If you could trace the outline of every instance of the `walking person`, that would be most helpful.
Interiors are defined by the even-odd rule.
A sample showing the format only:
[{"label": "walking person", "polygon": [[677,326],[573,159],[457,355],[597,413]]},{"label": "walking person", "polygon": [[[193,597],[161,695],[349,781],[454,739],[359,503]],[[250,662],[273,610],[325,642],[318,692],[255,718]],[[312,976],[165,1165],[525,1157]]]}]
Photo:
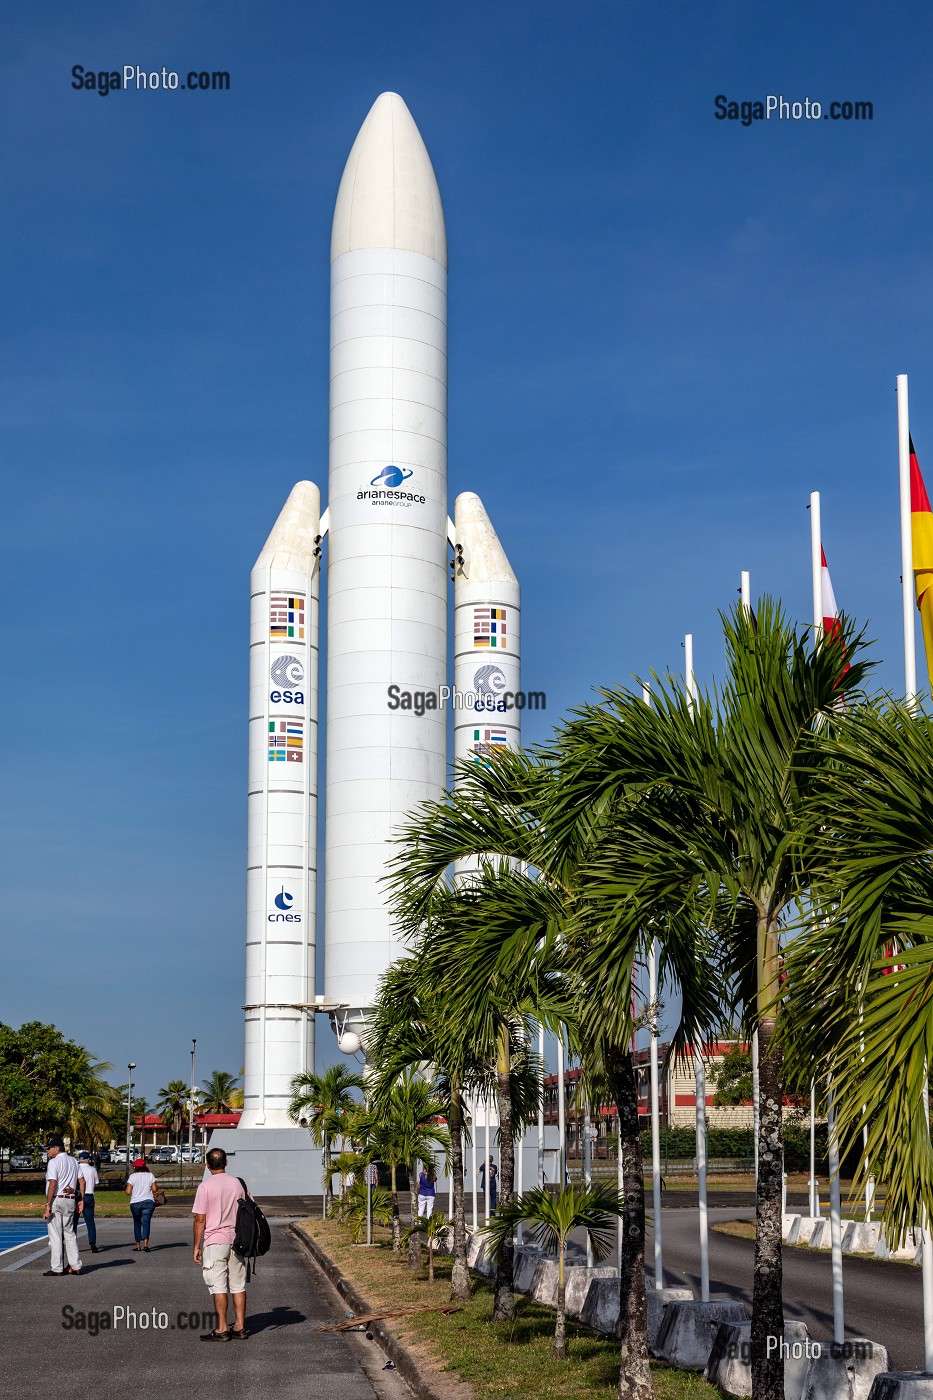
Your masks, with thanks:
[{"label": "walking person", "polygon": [[96,1241],[95,1198],[96,1187],[99,1183],[99,1176],[88,1151],[79,1153],[78,1162],[78,1177],[82,1185],[81,1196],[83,1212],[75,1211],[73,1227],[77,1232],[80,1215],[82,1213],[87,1230],[87,1237],[91,1252],[97,1254],[99,1250]]},{"label": "walking person", "polygon": [[154,1191],[156,1187],[156,1180],[152,1172],[146,1168],[145,1158],[139,1157],[134,1162],[134,1170],[128,1178],[125,1189],[130,1198],[130,1206],[134,1228],[134,1251],[150,1252],[149,1240],[151,1219],[155,1206]]},{"label": "walking person", "polygon": [[436,1180],[434,1171],[424,1164],[418,1180],[417,1199],[417,1213],[419,1218],[430,1218],[434,1207],[436,1195]]},{"label": "walking person", "polygon": [[[46,1146],[48,1157],[46,1175],[46,1196],[44,1218],[47,1223],[51,1254],[50,1267],[43,1276],[79,1275],[82,1267],[73,1220],[83,1209],[81,1198],[82,1186],[79,1178],[77,1161],[65,1151],[63,1138],[51,1137]],[[67,1255],[67,1266],[63,1263]]]},{"label": "walking person", "polygon": [[[246,1286],[247,1262],[236,1254],[233,1248],[236,1232],[237,1206],[246,1194],[242,1181],[226,1174],[227,1156],[221,1148],[212,1148],[207,1153],[206,1164],[210,1174],[198,1186],[193,1206],[193,1262],[202,1266],[202,1275],[212,1297],[217,1318],[216,1327],[200,1337],[202,1341],[244,1341],[249,1338],[246,1326]],[[228,1319],[228,1300],[231,1296],[233,1301],[234,1325],[230,1330]]]}]

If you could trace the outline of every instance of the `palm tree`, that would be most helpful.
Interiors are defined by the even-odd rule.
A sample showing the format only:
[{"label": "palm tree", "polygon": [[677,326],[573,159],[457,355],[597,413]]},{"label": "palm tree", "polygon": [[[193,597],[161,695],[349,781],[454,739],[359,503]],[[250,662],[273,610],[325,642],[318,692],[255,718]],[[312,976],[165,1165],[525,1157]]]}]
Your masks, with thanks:
[{"label": "palm tree", "polygon": [[591,918],[584,970],[591,984],[618,995],[628,971],[618,949],[630,943],[633,922],[658,927],[663,953],[697,927],[716,937],[721,947],[723,985],[744,1003],[745,1029],[758,1031],[760,1075],[759,1147],[751,1357],[754,1400],[782,1400],[783,1364],[780,1354],[768,1356],[767,1337],[780,1334],[783,1319],[781,1257],[782,1105],[785,1090],[781,1041],[776,1034],[781,1014],[781,932],[807,894],[812,874],[798,840],[806,803],[827,763],[825,737],[838,718],[840,679],[847,661],[846,698],[856,695],[866,670],[852,637],[825,637],[812,652],[805,631],[792,628],[776,605],[765,599],[756,616],[739,608],[724,624],[729,673],[718,695],[693,699],[679,682],[658,683],[649,707],[639,692],[604,691],[602,704],[584,707],[557,737],[562,799],[569,814],[614,806],[613,838],[589,868]]},{"label": "palm tree", "polygon": [[110,1139],[113,1119],[119,1115],[121,1107],[120,1090],[105,1081],[101,1075],[113,1067],[108,1063],[94,1061],[89,1053],[82,1048],[69,1065],[69,1081],[65,1101],[65,1130],[72,1144],[81,1142],[89,1146],[96,1146]]},{"label": "palm tree", "polygon": [[446,1247],[452,1222],[442,1213],[433,1212],[431,1216],[424,1218],[416,1218],[406,1233],[406,1237],[418,1237],[419,1243],[423,1239],[428,1251],[428,1283],[434,1284],[434,1253],[439,1245]]},{"label": "palm tree", "polygon": [[360,1075],[351,1071],[342,1063],[327,1068],[322,1074],[307,1072],[294,1076],[290,1086],[292,1097],[289,1107],[289,1117],[295,1122],[305,1118],[314,1144],[324,1150],[324,1199],[325,1215],[330,1213],[333,1200],[332,1187],[332,1151],[334,1138],[347,1135],[348,1115],[359,1102],[353,1091],[363,1089],[363,1081]]},{"label": "palm tree", "polygon": [[477,1078],[481,1070],[463,1036],[461,1026],[446,1015],[444,996],[446,970],[420,950],[390,966],[380,983],[374,1015],[367,1029],[366,1044],[367,1061],[375,1066],[374,1091],[381,1098],[405,1070],[431,1065],[435,1093],[444,1103],[450,1138],[451,1168],[453,1184],[453,1257],[451,1277],[451,1300],[462,1301],[470,1298],[471,1286],[467,1259],[464,1202],[464,1135],[465,1129],[464,1082]]},{"label": "palm tree", "polygon": [[188,1104],[189,1088],[183,1079],[169,1081],[167,1086],[159,1090],[159,1096],[155,1108],[174,1135],[177,1155],[181,1130],[183,1125]]},{"label": "palm tree", "polygon": [[839,717],[825,746],[828,760],[811,795],[802,841],[813,864],[812,918],[788,950],[786,1028],[787,1063],[799,1089],[808,1089],[811,1078],[831,1079],[841,1151],[860,1144],[864,1126],[870,1139],[858,1172],[862,1182],[869,1171],[887,1183],[882,1215],[887,1238],[896,1239],[925,1216],[933,1220],[933,1161],[925,1096],[933,1053],[933,1019],[929,1010],[933,996],[933,718],[907,706],[862,706]]},{"label": "palm tree", "polygon": [[555,1193],[538,1186],[510,1202],[508,1206],[500,1210],[486,1231],[496,1256],[506,1247],[518,1224],[530,1224],[532,1237],[537,1245],[550,1254],[556,1251],[558,1264],[557,1306],[553,1353],[556,1358],[566,1359],[566,1243],[574,1229],[584,1229],[592,1243],[595,1256],[601,1259],[611,1255],[616,1239],[614,1221],[626,1211],[625,1199],[607,1186],[562,1185]]},{"label": "palm tree", "polygon": [[428,1083],[412,1070],[405,1070],[391,1086],[382,1085],[379,1095],[374,1094],[367,1106],[358,1108],[352,1115],[349,1134],[358,1143],[367,1162],[381,1161],[389,1168],[391,1181],[393,1252],[397,1257],[401,1252],[401,1219],[397,1179],[399,1167],[406,1166],[411,1175],[419,1162],[433,1164],[435,1150],[449,1151],[450,1139],[446,1128],[439,1125],[447,1107]]},{"label": "palm tree", "polygon": [[221,1071],[214,1071],[203,1083],[201,1094],[200,1110],[205,1113],[222,1114],[232,1111],[231,1095],[236,1092],[240,1077]]}]

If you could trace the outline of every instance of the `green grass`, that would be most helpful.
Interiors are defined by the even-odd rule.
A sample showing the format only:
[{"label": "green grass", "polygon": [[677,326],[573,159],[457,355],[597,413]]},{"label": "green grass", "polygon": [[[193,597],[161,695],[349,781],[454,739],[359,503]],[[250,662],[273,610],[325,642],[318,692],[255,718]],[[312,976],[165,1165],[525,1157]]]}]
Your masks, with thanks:
[{"label": "green grass", "polygon": [[[0,1196],[0,1218],[28,1218],[32,1216],[41,1216],[43,1210],[45,1197],[39,1192],[12,1196]],[[99,1218],[130,1217],[130,1208],[129,1197],[123,1192],[111,1191],[104,1193],[95,1193],[95,1216]],[[171,1204],[173,1197],[170,1189],[166,1190],[167,1202]]]},{"label": "green grass", "polygon": [[[492,1323],[493,1288],[487,1281],[474,1279],[474,1296],[459,1312],[447,1316],[432,1312],[388,1323],[427,1368],[452,1374],[473,1387],[476,1400],[590,1400],[615,1396],[619,1369],[619,1343],[597,1336],[568,1319],[568,1359],[562,1363],[551,1356],[555,1312],[521,1296],[516,1299],[516,1317],[513,1323]],[[427,1283],[426,1267],[419,1273],[393,1258],[385,1230],[376,1232],[377,1248],[353,1247],[345,1231],[336,1223],[310,1219],[301,1226],[320,1244],[366,1299],[376,1306],[418,1302],[442,1304],[449,1300],[450,1259],[436,1259],[434,1287]],[[652,1362],[652,1376],[657,1400],[719,1400],[719,1391],[695,1375]]]}]

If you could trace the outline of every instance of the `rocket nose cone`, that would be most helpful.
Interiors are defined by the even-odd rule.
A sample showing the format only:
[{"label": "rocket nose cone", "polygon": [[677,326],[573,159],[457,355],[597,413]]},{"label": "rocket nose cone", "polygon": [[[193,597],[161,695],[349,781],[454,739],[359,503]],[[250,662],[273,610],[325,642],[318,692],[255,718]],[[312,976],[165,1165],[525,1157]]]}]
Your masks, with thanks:
[{"label": "rocket nose cone", "polygon": [[401,96],[387,91],[379,96],[368,113],[351,150],[338,191],[332,231],[331,261],[343,254],[361,248],[395,248],[420,253],[447,266],[446,232],[440,194],[431,161],[415,122]]}]

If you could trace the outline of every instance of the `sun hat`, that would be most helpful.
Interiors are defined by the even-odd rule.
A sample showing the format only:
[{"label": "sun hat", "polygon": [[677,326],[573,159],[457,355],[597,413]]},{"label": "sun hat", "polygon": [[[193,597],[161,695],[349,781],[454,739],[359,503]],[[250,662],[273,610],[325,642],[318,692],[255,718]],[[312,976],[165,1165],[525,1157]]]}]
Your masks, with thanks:
[{"label": "sun hat", "polygon": [[141,1157],[135,1159],[133,1164],[134,1168],[138,1168],[145,1167],[145,1159]]}]

